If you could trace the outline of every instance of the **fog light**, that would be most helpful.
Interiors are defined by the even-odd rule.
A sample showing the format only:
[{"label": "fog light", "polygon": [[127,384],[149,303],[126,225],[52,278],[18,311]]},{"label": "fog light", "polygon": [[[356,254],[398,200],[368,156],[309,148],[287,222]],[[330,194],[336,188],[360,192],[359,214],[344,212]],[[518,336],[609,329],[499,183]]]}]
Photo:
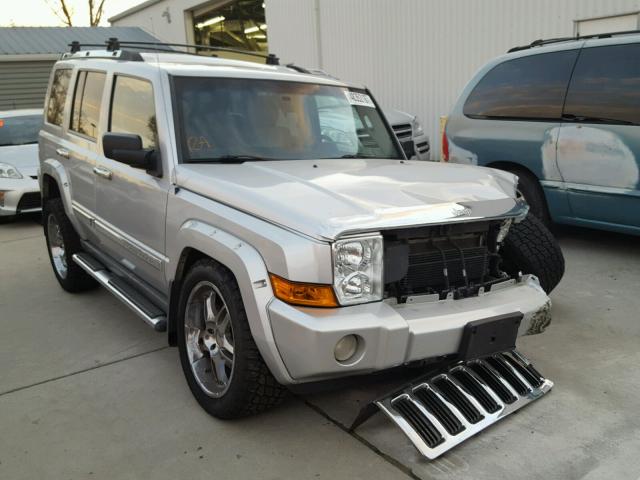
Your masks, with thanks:
[{"label": "fog light", "polygon": [[343,362],[348,360],[354,356],[357,350],[358,345],[358,341],[356,335],[346,335],[339,340],[336,344],[334,351],[334,355],[336,360],[340,362]]}]

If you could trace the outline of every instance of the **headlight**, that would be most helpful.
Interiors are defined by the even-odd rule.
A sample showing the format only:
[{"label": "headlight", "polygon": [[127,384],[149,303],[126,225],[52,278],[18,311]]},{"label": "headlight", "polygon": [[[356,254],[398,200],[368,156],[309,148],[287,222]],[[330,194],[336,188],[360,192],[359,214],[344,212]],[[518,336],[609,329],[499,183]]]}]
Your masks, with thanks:
[{"label": "headlight", "polygon": [[19,171],[13,166],[9,164],[4,163],[0,163],[0,178],[4,178],[19,179],[23,178]]},{"label": "headlight", "polygon": [[334,287],[340,305],[348,305],[382,300],[383,290],[382,270],[383,254],[383,238],[379,235],[374,236],[362,237],[336,241],[333,245]]},{"label": "headlight", "polygon": [[412,123],[412,127],[413,135],[414,137],[423,135],[424,133],[423,127],[419,118],[417,116],[413,119]]}]

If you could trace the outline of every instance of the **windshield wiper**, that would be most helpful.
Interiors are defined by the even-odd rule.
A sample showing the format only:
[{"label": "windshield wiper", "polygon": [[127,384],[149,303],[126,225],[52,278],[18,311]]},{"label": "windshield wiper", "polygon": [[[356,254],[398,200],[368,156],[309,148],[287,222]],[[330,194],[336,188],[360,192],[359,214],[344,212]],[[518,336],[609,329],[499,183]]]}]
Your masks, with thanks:
[{"label": "windshield wiper", "polygon": [[191,163],[243,163],[247,161],[267,161],[272,159],[263,157],[248,155],[222,155],[224,156],[202,159],[192,159]]},{"label": "windshield wiper", "polygon": [[637,123],[630,121],[625,120],[602,117],[590,116],[586,116],[570,114],[563,114],[562,119],[566,121],[575,122],[598,123],[607,124],[630,125],[637,125]]}]

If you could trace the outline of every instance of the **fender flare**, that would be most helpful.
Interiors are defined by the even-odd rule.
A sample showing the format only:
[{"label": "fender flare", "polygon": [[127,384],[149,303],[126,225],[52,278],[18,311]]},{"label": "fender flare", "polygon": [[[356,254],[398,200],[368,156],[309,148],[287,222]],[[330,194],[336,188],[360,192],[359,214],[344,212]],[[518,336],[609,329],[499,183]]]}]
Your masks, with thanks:
[{"label": "fender flare", "polygon": [[268,306],[274,297],[265,263],[259,252],[251,245],[229,233],[200,220],[189,219],[181,225],[167,253],[169,258],[176,259],[174,268],[167,269],[168,283],[178,286],[175,279],[180,257],[186,249],[194,249],[220,263],[230,270],[236,279],[247,314],[250,330],[257,346],[266,364],[278,382],[282,384],[296,383],[287,370],[275,342],[268,313]]},{"label": "fender flare", "polygon": [[41,192],[44,192],[44,176],[47,175],[53,178],[57,183],[61,198],[67,217],[69,218],[77,232],[81,232],[82,228],[78,223],[74,214],[72,205],[71,188],[71,184],[65,169],[61,162],[55,159],[48,158],[41,163],[39,179]]}]

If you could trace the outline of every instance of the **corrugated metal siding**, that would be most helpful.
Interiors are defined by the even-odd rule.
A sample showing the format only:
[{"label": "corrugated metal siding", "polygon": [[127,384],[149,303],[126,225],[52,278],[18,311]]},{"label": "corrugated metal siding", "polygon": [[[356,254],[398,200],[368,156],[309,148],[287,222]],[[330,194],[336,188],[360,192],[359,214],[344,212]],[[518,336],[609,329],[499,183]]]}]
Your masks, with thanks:
[{"label": "corrugated metal siding", "polygon": [[[343,79],[368,85],[384,106],[414,113],[420,116],[432,141],[432,155],[439,156],[439,116],[448,114],[462,89],[479,67],[495,56],[505,53],[512,46],[526,44],[536,39],[573,35],[575,20],[630,13],[640,11],[640,0],[536,0],[318,0],[319,22],[316,22],[316,0],[267,0],[266,10],[269,33],[269,49],[286,61],[293,61],[300,65],[317,66]],[[320,25],[320,36],[315,29],[316,23]]]},{"label": "corrugated metal siding", "polygon": [[18,62],[0,62],[0,110],[8,110],[22,108],[42,108],[43,106],[50,73],[55,61],[20,61]]}]

